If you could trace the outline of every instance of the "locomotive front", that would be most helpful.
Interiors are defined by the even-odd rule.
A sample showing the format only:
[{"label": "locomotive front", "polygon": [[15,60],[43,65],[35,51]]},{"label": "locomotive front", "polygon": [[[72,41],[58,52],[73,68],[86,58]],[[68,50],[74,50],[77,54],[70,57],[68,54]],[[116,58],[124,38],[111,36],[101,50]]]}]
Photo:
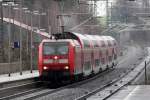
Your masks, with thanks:
[{"label": "locomotive front", "polygon": [[70,78],[71,74],[71,58],[69,57],[73,57],[72,56],[70,52],[71,50],[71,46],[69,41],[63,41],[53,40],[51,41],[46,41],[42,42],[42,43],[39,47],[39,67],[40,75],[42,79],[47,80],[58,81],[64,79],[64,80]]}]

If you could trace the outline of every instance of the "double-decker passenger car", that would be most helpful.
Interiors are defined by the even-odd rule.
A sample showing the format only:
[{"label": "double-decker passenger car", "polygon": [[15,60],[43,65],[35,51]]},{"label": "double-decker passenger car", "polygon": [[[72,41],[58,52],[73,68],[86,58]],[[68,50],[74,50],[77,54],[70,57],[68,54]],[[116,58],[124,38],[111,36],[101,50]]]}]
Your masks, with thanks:
[{"label": "double-decker passenger car", "polygon": [[42,41],[39,46],[39,59],[38,64],[39,62],[39,67],[40,77],[45,80],[55,80],[55,81],[68,79],[66,80],[74,80],[79,78],[88,76],[92,74],[95,74],[103,70],[105,70],[115,66],[117,63],[118,50],[118,46],[116,41],[113,37],[108,36],[88,35],[70,32],[65,32],[61,34],[54,34],[55,39],[47,39]]}]

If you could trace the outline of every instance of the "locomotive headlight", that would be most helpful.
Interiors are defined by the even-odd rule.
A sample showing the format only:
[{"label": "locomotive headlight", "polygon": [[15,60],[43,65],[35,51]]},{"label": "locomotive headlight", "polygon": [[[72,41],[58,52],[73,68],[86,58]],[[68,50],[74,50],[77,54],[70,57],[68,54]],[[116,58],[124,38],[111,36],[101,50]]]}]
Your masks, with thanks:
[{"label": "locomotive headlight", "polygon": [[65,66],[64,69],[68,70],[69,68],[69,66]]},{"label": "locomotive headlight", "polygon": [[58,58],[58,56],[54,56],[54,59],[57,60]]},{"label": "locomotive headlight", "polygon": [[54,61],[51,59],[44,59],[43,62],[45,64],[52,63]]},{"label": "locomotive headlight", "polygon": [[46,66],[44,66],[43,69],[46,70],[49,68]]}]

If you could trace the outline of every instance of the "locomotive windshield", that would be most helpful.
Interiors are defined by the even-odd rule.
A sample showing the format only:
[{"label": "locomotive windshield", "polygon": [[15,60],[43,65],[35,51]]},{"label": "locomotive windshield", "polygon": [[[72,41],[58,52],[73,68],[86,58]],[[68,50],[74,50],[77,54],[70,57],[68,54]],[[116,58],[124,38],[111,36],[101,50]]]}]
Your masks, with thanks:
[{"label": "locomotive windshield", "polygon": [[64,42],[47,42],[45,43],[44,43],[43,49],[44,47],[43,51],[43,54],[46,55],[63,55],[68,54],[68,43]]}]

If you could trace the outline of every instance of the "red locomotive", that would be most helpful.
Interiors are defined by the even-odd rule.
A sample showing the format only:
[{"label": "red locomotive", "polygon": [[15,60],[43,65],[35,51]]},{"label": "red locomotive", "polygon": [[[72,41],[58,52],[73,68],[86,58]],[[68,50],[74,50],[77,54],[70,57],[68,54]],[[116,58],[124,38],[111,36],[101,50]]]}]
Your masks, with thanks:
[{"label": "red locomotive", "polygon": [[113,67],[117,64],[118,48],[118,47],[117,43],[115,39],[109,36],[108,36],[88,35],[70,32],[65,32],[61,34],[54,34],[55,39],[46,39],[41,42],[39,46],[39,59],[38,64],[39,69],[40,77],[45,80],[66,80],[64,79],[74,80],[79,78],[88,76],[92,74],[95,74],[103,70]]}]

